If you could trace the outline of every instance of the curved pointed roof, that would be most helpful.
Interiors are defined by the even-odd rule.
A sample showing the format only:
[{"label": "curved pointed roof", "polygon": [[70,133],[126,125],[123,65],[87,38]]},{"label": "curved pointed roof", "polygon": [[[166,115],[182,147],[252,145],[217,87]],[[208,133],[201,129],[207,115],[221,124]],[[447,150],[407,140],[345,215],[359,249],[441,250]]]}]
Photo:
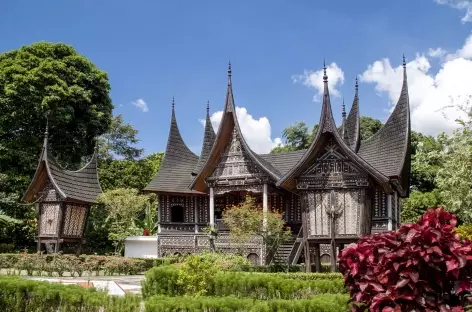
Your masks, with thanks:
[{"label": "curved pointed roof", "polygon": [[144,189],[144,191],[166,192],[175,193],[195,193],[187,188],[191,180],[191,176],[190,174],[197,164],[198,160],[198,156],[193,153],[187,146],[183,140],[178,127],[175,115],[175,110],[174,99],[172,105],[172,111],[171,122],[166,149],[162,163],[156,176]]},{"label": "curved pointed roof", "polygon": [[231,65],[229,62],[228,71],[228,83],[224,110],[215,141],[208,157],[201,169],[194,180],[190,185],[190,188],[201,192],[207,190],[204,179],[212,174],[218,160],[228,144],[231,137],[231,133],[235,131],[240,139],[242,148],[246,151],[247,155],[271,178],[276,182],[281,176],[280,172],[260,156],[251,150],[243,136],[237,119],[232,86],[232,76]]},{"label": "curved pointed roof", "polygon": [[209,103],[207,103],[207,107],[205,125],[204,136],[202,148],[199,160],[195,168],[192,173],[192,174],[196,176],[200,171],[204,165],[209,156],[212,147],[215,140],[216,135],[213,128],[210,118],[209,109]]},{"label": "curved pointed roof", "polygon": [[411,150],[411,132],[410,115],[409,100],[405,59],[403,59],[403,83],[399,99],[392,113],[382,128],[370,138],[363,142],[359,150],[359,155],[386,176],[393,178],[397,178],[402,186],[403,196],[407,196],[409,191],[409,186],[410,180],[409,176],[411,160],[410,156]]},{"label": "curved pointed roof", "polygon": [[43,189],[48,179],[54,186],[60,197],[64,200],[70,200],[88,203],[95,203],[98,197],[102,192],[98,177],[97,155],[94,153],[90,161],[82,168],[76,171],[70,171],[62,168],[56,160],[50,153],[48,149],[48,133],[46,129],[45,137],[39,163],[34,176],[28,188],[23,197],[23,201],[31,202],[35,200],[35,195]]},{"label": "curved pointed roof", "polygon": [[289,189],[295,188],[295,178],[299,176],[312,164],[320,150],[324,146],[324,142],[331,136],[347,157],[357,165],[362,168],[382,186],[386,191],[390,192],[389,179],[361,158],[348,146],[341,136],[335,124],[332,113],[328,85],[328,78],[326,74],[326,66],[324,66],[324,74],[323,78],[324,82],[324,89],[323,102],[319,125],[315,138],[303,157],[298,162],[288,173],[281,178],[277,184],[279,186]]},{"label": "curved pointed roof", "polygon": [[360,143],[360,113],[359,109],[358,86],[358,81],[356,76],[355,93],[353,102],[348,116],[345,123],[345,128],[346,144],[355,152],[359,151]]}]

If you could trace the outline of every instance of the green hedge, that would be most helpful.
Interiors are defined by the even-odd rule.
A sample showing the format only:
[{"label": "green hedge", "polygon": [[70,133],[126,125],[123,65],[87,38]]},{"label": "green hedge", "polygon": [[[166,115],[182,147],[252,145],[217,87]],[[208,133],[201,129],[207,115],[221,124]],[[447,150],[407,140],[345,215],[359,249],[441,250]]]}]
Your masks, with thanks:
[{"label": "green hedge", "polygon": [[[247,272],[275,273],[282,272],[305,272],[305,265],[303,264],[290,265],[284,264],[271,264],[264,266],[243,266],[240,270]],[[331,272],[331,268],[330,264],[322,263],[319,271],[328,273]],[[315,264],[311,264],[311,271],[314,272],[317,270]]]},{"label": "green hedge", "polygon": [[275,276],[280,277],[285,279],[302,280],[320,280],[318,279],[327,280],[343,280],[344,278],[342,274],[340,273],[305,273],[295,272],[293,273],[251,273],[254,274],[258,274],[270,276]]},{"label": "green hedge", "polygon": [[3,269],[5,274],[14,275],[25,274],[30,276],[35,275],[63,276],[66,272],[72,276],[82,276],[86,273],[88,276],[93,275],[108,275],[123,274],[128,275],[139,274],[144,272],[155,266],[173,263],[177,260],[172,258],[150,259],[142,259],[107,256],[83,255],[78,256],[61,254],[49,255],[19,253],[21,254],[0,254],[0,269]]},{"label": "green hedge", "polygon": [[[288,278],[282,274],[267,274],[240,272],[220,272],[211,279],[206,287],[206,295],[211,296],[229,296],[233,295],[239,298],[268,299],[302,299],[311,298],[316,295],[324,293],[329,293],[333,294],[342,293],[346,293],[343,279],[339,278],[334,278],[330,275],[325,279],[315,274],[316,278],[303,280],[296,275],[292,278]],[[173,266],[162,266],[153,268],[146,273],[146,278],[142,283],[142,290],[143,296],[148,297],[155,295],[180,296],[186,294],[183,286],[178,283],[179,275],[179,269]]]},{"label": "green hedge", "polygon": [[348,295],[329,294],[319,295],[309,300],[277,300],[263,301],[248,299],[241,299],[233,297],[179,297],[178,300],[174,297],[155,296],[146,301],[145,306],[145,312],[149,312],[186,311],[191,312],[195,311],[216,312],[243,311],[286,312],[284,311],[297,312],[313,311],[322,312],[339,312],[348,311]]},{"label": "green hedge", "polygon": [[45,282],[26,280],[15,277],[0,277],[0,301],[1,311],[8,312],[50,311],[58,312],[62,311],[113,312],[136,312],[140,311],[140,304],[141,298],[138,296],[126,296],[122,297],[114,296],[109,296],[103,292],[100,292],[93,289],[86,289],[79,286]]}]

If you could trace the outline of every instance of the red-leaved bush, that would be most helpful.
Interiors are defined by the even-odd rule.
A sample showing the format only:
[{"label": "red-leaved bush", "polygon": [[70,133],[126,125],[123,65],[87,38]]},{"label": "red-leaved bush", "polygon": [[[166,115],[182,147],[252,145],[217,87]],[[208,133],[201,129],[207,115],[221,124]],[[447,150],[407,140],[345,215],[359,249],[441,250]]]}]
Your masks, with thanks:
[{"label": "red-leaved bush", "polygon": [[390,312],[451,311],[457,312],[462,311],[467,300],[466,295],[472,291],[472,243],[468,241],[461,241],[454,231],[457,221],[455,216],[447,212],[442,208],[428,210],[417,223],[404,225],[396,231],[366,236],[361,238],[357,243],[348,245],[341,253],[339,259],[339,267],[345,278],[345,283],[349,290],[354,311]]}]

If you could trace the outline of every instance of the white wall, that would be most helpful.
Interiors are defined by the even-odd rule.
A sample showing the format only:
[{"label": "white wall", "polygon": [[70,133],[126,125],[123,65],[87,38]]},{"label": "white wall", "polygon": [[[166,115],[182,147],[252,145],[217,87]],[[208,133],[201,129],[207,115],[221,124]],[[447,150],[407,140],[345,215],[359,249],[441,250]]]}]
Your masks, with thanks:
[{"label": "white wall", "polygon": [[157,236],[133,236],[125,239],[125,257],[144,258],[158,258],[158,250]]}]

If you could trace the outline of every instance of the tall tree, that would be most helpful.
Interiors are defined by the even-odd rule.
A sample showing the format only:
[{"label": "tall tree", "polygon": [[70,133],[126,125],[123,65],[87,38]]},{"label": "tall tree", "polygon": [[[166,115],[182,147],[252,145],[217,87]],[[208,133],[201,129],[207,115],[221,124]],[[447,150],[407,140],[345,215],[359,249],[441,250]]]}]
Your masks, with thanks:
[{"label": "tall tree", "polygon": [[107,75],[83,56],[79,54],[70,45],[40,42],[1,54],[0,55],[0,172],[9,175],[6,187],[9,191],[23,191],[34,172],[41,149],[47,118],[49,122],[49,140],[51,149],[55,156],[65,164],[79,164],[83,156],[92,154],[94,147],[94,139],[107,131],[111,121],[113,106],[109,95],[110,87]]},{"label": "tall tree", "polygon": [[138,132],[132,125],[125,123],[122,115],[121,114],[112,118],[109,128],[104,134],[99,137],[97,142],[99,154],[99,159],[102,161],[108,161],[113,159],[117,156],[122,157],[127,160],[135,159],[141,156],[144,150],[134,147],[140,140],[137,138]]},{"label": "tall tree", "polygon": [[360,118],[360,135],[361,141],[369,138],[380,130],[383,125],[383,123],[379,120],[364,116]]}]

